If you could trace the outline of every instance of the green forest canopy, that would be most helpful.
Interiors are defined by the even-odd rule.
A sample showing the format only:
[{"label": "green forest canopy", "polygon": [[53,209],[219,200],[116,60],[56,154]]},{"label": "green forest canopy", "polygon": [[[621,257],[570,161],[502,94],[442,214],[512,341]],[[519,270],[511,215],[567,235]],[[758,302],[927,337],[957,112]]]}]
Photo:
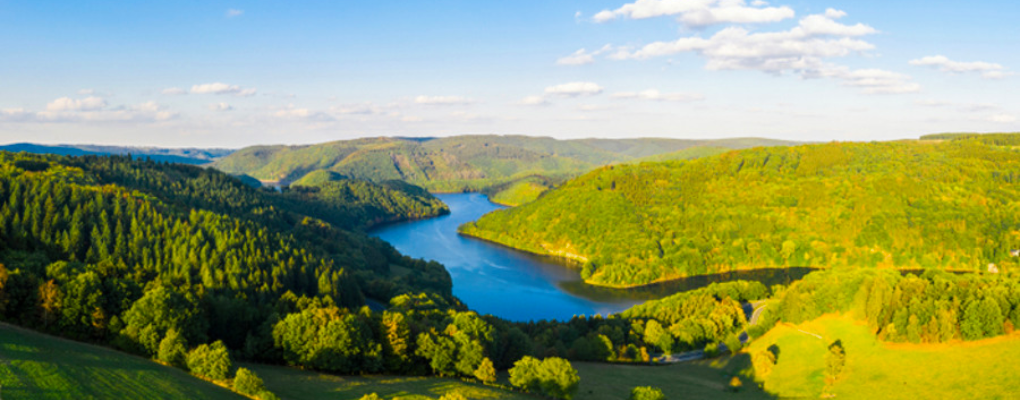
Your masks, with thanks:
[{"label": "green forest canopy", "polygon": [[797,266],[854,267],[941,268],[976,271],[994,263],[1002,270],[1013,266],[1010,250],[1020,248],[1020,186],[1020,151],[972,139],[942,142],[842,143],[749,149],[696,160],[607,166],[575,179],[523,206],[497,211],[461,227],[462,233],[532,252],[572,258],[584,264],[582,275],[589,283],[612,286],[632,286],[681,277],[743,269]]},{"label": "green forest canopy", "polygon": [[[301,146],[256,146],[242,149],[214,163],[212,167],[234,174],[245,174],[267,181],[294,182],[313,171],[330,171],[347,177],[371,181],[402,180],[436,192],[476,191],[537,175],[554,184],[602,165],[704,146],[734,149],[758,146],[787,145],[793,142],[752,138],[712,140],[644,139],[604,139],[558,140],[546,137],[508,136],[487,135],[416,139],[386,138],[369,138]],[[696,155],[706,152],[691,152]]]}]

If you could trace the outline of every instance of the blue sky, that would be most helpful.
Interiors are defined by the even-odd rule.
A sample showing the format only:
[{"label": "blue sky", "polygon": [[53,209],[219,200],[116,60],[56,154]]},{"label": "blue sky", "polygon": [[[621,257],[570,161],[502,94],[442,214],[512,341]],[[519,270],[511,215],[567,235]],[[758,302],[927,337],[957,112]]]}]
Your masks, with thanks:
[{"label": "blue sky", "polygon": [[705,0],[571,1],[324,1],[312,2],[208,1],[124,2],[102,1],[0,1],[0,142],[85,143],[170,146],[240,146],[274,143],[307,143],[379,135],[525,134],[561,137],[649,137],[706,138],[758,136],[803,140],[887,140],[948,131],[1020,131],[1020,78],[1019,3],[1003,1],[801,1]]}]

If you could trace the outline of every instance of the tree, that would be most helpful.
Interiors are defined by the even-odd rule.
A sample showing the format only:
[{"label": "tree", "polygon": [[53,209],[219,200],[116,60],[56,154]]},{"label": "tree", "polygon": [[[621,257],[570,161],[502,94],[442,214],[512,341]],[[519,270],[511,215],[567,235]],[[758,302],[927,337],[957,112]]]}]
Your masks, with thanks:
[{"label": "tree", "polygon": [[529,356],[526,356],[517,361],[509,371],[511,384],[526,391],[537,392],[541,389],[540,384],[540,379],[541,361]]},{"label": "tree", "polygon": [[490,384],[496,382],[496,371],[491,360],[486,357],[481,362],[478,368],[474,372],[474,376],[481,381],[486,384]]},{"label": "tree", "polygon": [[846,356],[841,340],[837,340],[828,346],[828,352],[826,358],[826,362],[827,380],[835,381],[844,369]]},{"label": "tree", "polygon": [[384,400],[384,399],[375,393],[373,393],[362,396],[359,400]]},{"label": "tree", "polygon": [[187,344],[186,340],[181,336],[177,329],[173,328],[168,330],[166,335],[160,343],[157,356],[158,360],[170,365],[180,368],[186,368]]},{"label": "tree", "polygon": [[665,400],[666,398],[660,389],[653,387],[634,387],[628,400]]},{"label": "tree", "polygon": [[236,392],[246,395],[254,396],[266,390],[263,380],[254,373],[246,368],[240,368],[236,371],[233,383],[233,387]]},{"label": "tree", "polygon": [[579,386],[580,379],[576,371],[568,361],[561,358],[551,357],[542,361],[540,373],[540,385],[543,392],[547,395],[555,398],[567,400],[572,399]]},{"label": "tree", "polygon": [[203,344],[194,349],[188,354],[186,362],[189,370],[198,375],[206,377],[213,380],[225,380],[227,377],[232,365],[228,351],[221,341],[217,341],[209,345]]},{"label": "tree", "polygon": [[659,348],[666,354],[670,354],[673,346],[673,337],[669,332],[662,328],[661,324],[656,319],[651,319],[646,324],[644,334],[644,339],[645,343],[651,344]]}]

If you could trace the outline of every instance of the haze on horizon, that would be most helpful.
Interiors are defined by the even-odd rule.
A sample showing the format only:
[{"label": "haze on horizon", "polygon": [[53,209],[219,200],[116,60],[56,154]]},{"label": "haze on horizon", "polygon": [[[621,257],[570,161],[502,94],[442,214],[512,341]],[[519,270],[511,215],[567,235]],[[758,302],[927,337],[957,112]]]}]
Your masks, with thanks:
[{"label": "haze on horizon", "polygon": [[0,3],[0,36],[5,39],[0,74],[0,142],[81,143],[148,146],[229,147],[279,143],[298,144],[372,136],[443,136],[463,134],[518,134],[564,138],[599,137],[711,138],[753,136],[806,141],[895,139],[948,131],[1020,131],[1019,29],[1015,23],[1020,4],[1006,1],[960,2],[938,1],[664,0],[452,2],[303,2],[299,5],[263,1],[120,3],[104,1],[58,2],[9,1]]}]

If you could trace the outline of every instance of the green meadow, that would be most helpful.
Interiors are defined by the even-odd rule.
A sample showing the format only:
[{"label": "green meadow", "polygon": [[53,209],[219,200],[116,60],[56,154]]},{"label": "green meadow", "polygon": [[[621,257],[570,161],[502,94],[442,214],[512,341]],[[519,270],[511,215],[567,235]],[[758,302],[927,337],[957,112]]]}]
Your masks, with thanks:
[{"label": "green meadow", "polygon": [[[1020,335],[1016,334],[971,342],[956,342],[944,344],[881,343],[865,325],[852,321],[849,317],[828,315],[799,325],[779,325],[750,345],[744,354],[752,354],[772,347],[778,354],[774,368],[762,379],[766,391],[783,398],[792,397],[817,398],[827,393],[839,399],[989,399],[1020,399],[1020,368],[1016,361],[1020,356]],[[837,340],[842,341],[846,355],[846,366],[830,388],[826,389],[826,355],[828,345]]]},{"label": "green meadow", "polygon": [[146,359],[129,355],[106,348],[66,340],[0,323],[0,398],[5,400],[82,399],[219,399],[239,400],[245,398],[227,389],[194,377],[183,371],[156,363]]}]

